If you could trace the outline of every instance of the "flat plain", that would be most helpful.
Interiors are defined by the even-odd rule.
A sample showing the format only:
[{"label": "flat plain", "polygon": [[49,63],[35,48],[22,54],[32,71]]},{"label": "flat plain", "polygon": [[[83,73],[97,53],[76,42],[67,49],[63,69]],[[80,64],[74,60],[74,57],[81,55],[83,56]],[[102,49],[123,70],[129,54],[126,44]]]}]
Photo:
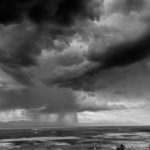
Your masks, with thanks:
[{"label": "flat plain", "polygon": [[150,142],[150,127],[129,127],[126,126],[122,127],[78,127],[70,128],[72,127],[64,128],[42,128],[20,129],[16,129],[0,130],[0,150],[93,150],[109,150],[116,149],[117,144],[123,144],[125,145],[127,149],[134,150],[147,150]]}]

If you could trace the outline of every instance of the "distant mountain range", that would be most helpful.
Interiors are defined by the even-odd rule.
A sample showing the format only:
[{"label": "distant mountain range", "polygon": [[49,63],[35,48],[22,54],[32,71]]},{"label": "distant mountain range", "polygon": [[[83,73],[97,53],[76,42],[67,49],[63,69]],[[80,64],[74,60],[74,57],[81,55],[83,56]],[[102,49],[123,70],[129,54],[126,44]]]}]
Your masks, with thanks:
[{"label": "distant mountain range", "polygon": [[4,129],[5,128],[11,129],[12,128],[25,128],[40,127],[55,127],[64,126],[62,125],[56,124],[58,125],[47,122],[32,121],[27,121],[21,120],[19,121],[14,121],[4,122],[0,122],[0,128]]},{"label": "distant mountain range", "polygon": [[82,123],[79,125],[84,126],[138,126],[140,125],[136,123],[131,121],[119,122],[115,121],[117,122],[113,121],[115,122],[109,121],[100,121],[102,122],[88,123]]},{"label": "distant mountain range", "polygon": [[[4,122],[0,122],[0,128],[3,129],[20,128],[29,128],[44,127],[64,127],[68,125],[64,124],[54,123],[47,122],[33,121],[29,121],[22,120],[18,121],[14,121]],[[104,122],[88,123],[80,123],[79,126],[137,126],[139,125],[133,122],[127,121],[129,122],[118,122],[104,121]]]}]

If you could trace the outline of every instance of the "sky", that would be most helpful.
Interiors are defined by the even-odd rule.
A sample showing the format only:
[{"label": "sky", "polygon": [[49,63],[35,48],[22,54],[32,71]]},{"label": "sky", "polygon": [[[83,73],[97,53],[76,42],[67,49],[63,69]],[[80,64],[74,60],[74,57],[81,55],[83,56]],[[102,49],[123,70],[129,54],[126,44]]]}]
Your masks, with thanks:
[{"label": "sky", "polygon": [[150,121],[149,117],[150,111],[150,44],[150,0],[43,0],[13,0],[1,0],[0,3],[0,118],[1,122],[21,121],[24,120],[34,122],[48,122],[49,125],[67,126],[82,125],[150,125]]}]

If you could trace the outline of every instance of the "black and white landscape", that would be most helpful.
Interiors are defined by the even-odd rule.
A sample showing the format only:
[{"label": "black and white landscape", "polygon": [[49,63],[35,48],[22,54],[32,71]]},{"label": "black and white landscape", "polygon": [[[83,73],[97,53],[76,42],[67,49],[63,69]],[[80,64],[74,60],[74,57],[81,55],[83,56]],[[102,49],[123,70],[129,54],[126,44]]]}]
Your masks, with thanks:
[{"label": "black and white landscape", "polygon": [[150,136],[150,127],[136,127],[138,126],[130,127],[116,127],[118,126],[112,127],[93,127],[59,128],[40,128],[22,129],[0,130],[1,131],[0,140],[0,149],[5,150],[115,150],[117,146],[121,143],[125,145],[127,150],[149,150]]},{"label": "black and white landscape", "polygon": [[[93,143],[98,142],[97,149],[111,149],[113,145],[123,142],[126,145],[132,145],[132,143],[141,143],[148,148],[149,129],[150,121],[149,117],[150,111],[150,0],[0,0],[0,126],[1,130],[0,133],[2,149],[15,146],[15,142],[27,141],[20,144],[26,146],[24,149],[33,149],[37,144],[39,149],[53,148],[54,143],[61,137],[68,137],[61,140],[68,145],[65,149],[74,148],[69,145],[80,145],[77,149],[82,149],[81,144],[91,146],[94,150]],[[21,134],[26,127],[30,133],[30,129],[42,128],[40,137],[29,133],[28,139]],[[58,132],[61,128],[65,128],[63,134],[54,136],[52,141],[52,132]],[[40,138],[45,136],[45,126],[47,130],[46,139]],[[51,127],[57,127],[57,130],[51,132]],[[27,142],[32,139],[39,142],[33,143]],[[97,126],[103,126],[108,128],[105,134],[105,128]],[[62,140],[68,140],[74,143],[66,142]],[[83,145],[84,150],[89,148]],[[89,130],[89,138],[86,136]],[[96,128],[91,128],[91,126],[96,126]],[[14,149],[23,149],[15,147]],[[77,135],[73,134],[77,131]],[[103,146],[107,144],[111,146]]]}]

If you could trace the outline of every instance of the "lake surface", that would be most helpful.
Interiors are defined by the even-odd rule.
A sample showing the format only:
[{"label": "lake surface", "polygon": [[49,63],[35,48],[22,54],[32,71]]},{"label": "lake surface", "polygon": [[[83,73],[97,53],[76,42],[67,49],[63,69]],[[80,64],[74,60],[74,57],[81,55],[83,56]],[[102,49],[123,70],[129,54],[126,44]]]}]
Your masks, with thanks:
[{"label": "lake surface", "polygon": [[135,149],[142,150],[147,150],[150,143],[150,127],[77,127],[75,128],[43,128],[21,129],[16,129],[0,130],[0,150],[93,150],[111,150],[116,148],[116,145],[121,144],[125,144],[126,148],[131,150]]}]

